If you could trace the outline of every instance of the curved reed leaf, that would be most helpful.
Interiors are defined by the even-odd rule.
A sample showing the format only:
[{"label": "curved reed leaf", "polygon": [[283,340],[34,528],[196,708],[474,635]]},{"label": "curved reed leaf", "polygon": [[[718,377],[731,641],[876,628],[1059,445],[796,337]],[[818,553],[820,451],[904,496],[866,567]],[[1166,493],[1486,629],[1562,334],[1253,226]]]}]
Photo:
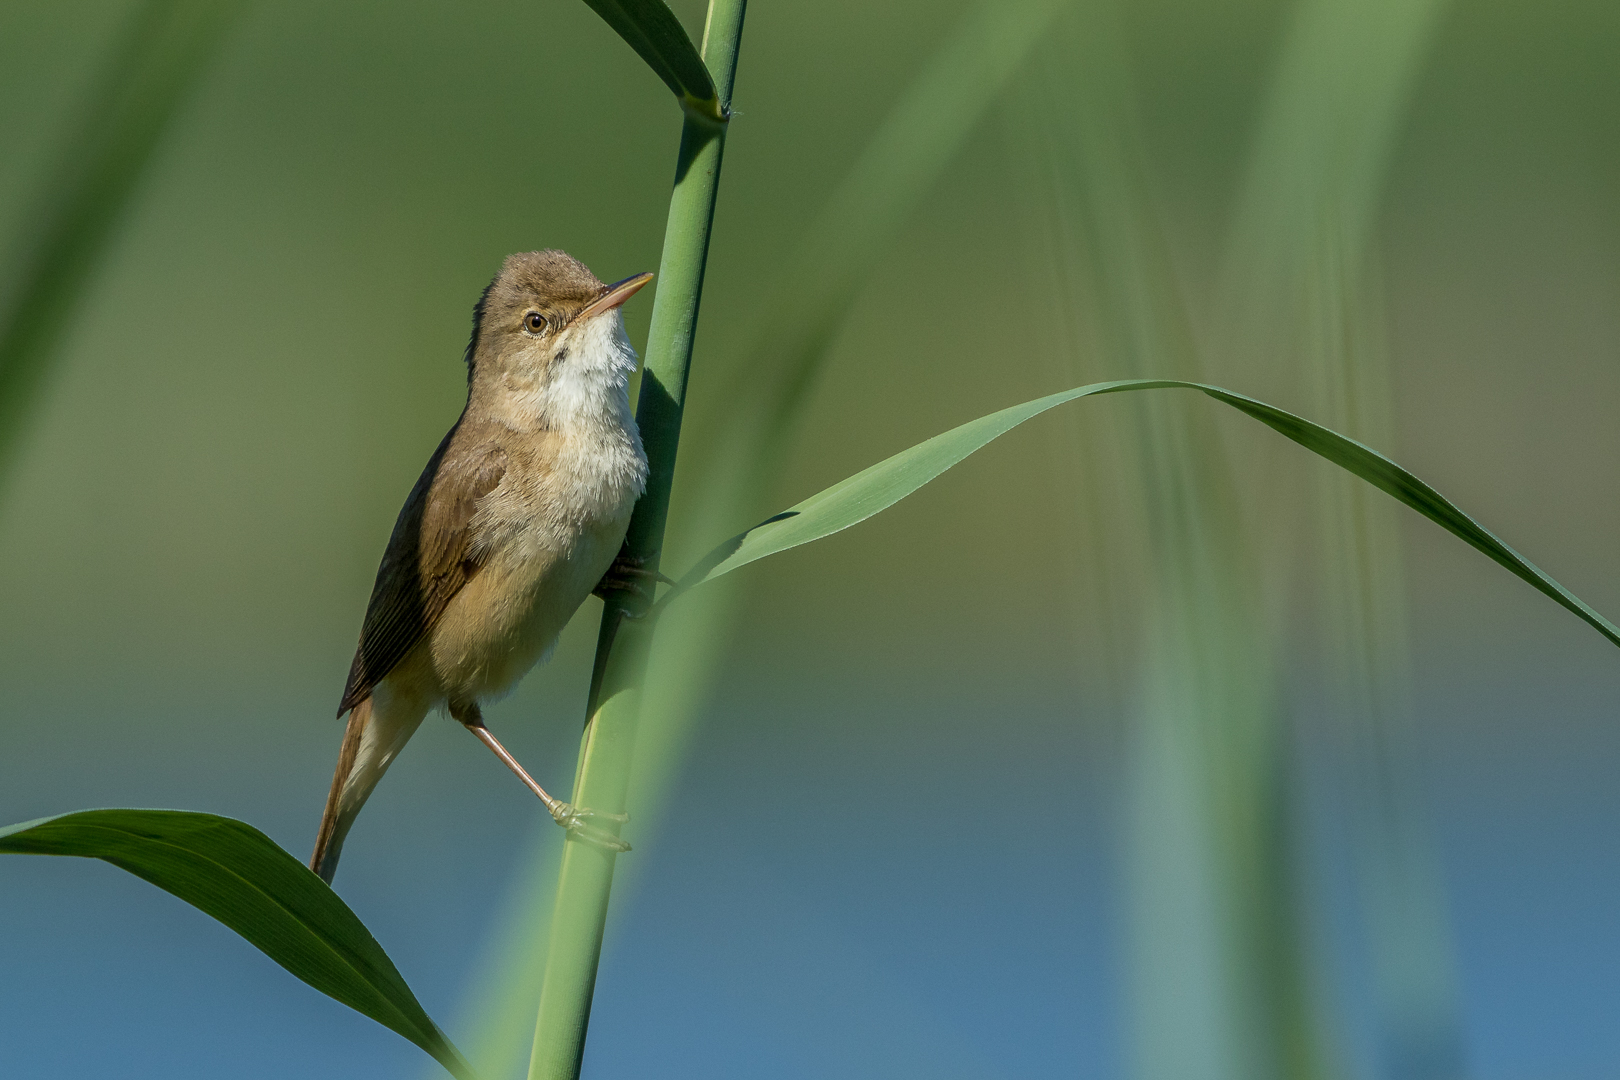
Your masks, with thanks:
[{"label": "curved reed leaf", "polygon": [[430,1054],[456,1077],[470,1080],[476,1074],[425,1012],[389,958],[356,915],[315,874],[258,830],[228,817],[171,810],[103,809],[70,813],[0,828],[0,852],[100,858],[168,891],[229,927],[301,980],[402,1035]]},{"label": "curved reed leaf", "polygon": [[1620,628],[1595,611],[1420,479],[1376,451],[1303,418],[1250,397],[1205,384],[1180,380],[1124,380],[1091,384],[1014,406],[964,424],[893,456],[810,497],[714,549],[660,603],[666,603],[681,592],[764,557],[839,532],[893,505],[1005,432],[1058,405],[1084,397],[1127,391],[1176,388],[1197,390],[1248,415],[1393,496],[1469,544],[1588,623],[1615,645],[1620,645]]},{"label": "curved reed leaf", "polygon": [[724,119],[723,107],[708,69],[680,21],[662,0],[584,0],[587,4],[634,49],[675,94],[685,107],[715,120]]}]

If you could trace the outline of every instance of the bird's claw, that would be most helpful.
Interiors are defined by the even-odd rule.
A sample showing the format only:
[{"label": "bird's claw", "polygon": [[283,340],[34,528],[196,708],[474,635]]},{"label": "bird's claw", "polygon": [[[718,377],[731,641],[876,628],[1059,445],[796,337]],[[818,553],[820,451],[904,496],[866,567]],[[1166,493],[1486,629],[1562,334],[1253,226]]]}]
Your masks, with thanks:
[{"label": "bird's claw", "polygon": [[570,839],[575,839],[603,849],[619,853],[631,851],[631,846],[610,831],[588,823],[588,819],[599,819],[621,825],[629,821],[628,814],[609,814],[566,803],[558,803],[551,811],[555,821],[565,829]]},{"label": "bird's claw", "polygon": [[628,594],[643,602],[651,602],[657,583],[676,584],[672,579],[646,565],[654,556],[632,556],[627,548],[620,552],[593,591],[598,596],[608,600],[614,594]]}]

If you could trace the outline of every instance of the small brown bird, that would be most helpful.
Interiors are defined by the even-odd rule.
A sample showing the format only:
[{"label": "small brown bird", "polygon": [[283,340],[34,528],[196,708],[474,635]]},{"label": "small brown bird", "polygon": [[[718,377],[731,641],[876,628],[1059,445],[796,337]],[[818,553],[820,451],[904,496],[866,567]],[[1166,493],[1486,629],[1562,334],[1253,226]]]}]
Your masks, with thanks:
[{"label": "small brown bird", "polygon": [[349,828],[386,769],[431,709],[441,706],[493,750],[541,799],[558,822],[585,840],[622,851],[626,846],[610,832],[587,823],[593,812],[554,799],[535,783],[483,724],[479,702],[505,693],[552,649],[564,625],[591,592],[641,587],[635,562],[616,558],[647,475],[646,458],[628,399],[628,381],[638,361],[625,333],[619,307],[654,276],[648,272],[606,286],[583,265],[560,250],[510,255],[476,306],[468,352],[468,398],[462,414],[435,451],[402,508],[379,568],[338,715],[350,714],[310,868],[330,884]]}]

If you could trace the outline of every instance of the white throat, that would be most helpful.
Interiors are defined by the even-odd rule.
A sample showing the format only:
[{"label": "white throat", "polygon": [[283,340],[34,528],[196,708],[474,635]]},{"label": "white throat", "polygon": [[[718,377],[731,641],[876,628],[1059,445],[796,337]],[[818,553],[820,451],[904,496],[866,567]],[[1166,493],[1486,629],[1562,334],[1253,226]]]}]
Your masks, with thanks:
[{"label": "white throat", "polygon": [[626,335],[619,310],[614,309],[568,329],[557,339],[552,352],[563,356],[553,360],[547,377],[537,391],[535,404],[542,419],[555,428],[604,424],[635,431],[628,398],[629,379],[637,367],[637,356]]},{"label": "white throat", "polygon": [[[515,504],[507,514],[497,500],[486,512],[493,518],[508,517],[528,543],[546,551],[573,551],[582,530],[618,524],[610,546],[616,551],[635,501],[644,488],[648,465],[628,399],[628,382],[638,362],[616,309],[591,319],[547,342],[550,361],[540,370],[508,372],[499,391],[485,399],[495,419],[518,433],[544,437],[546,460],[541,487],[520,496],[521,483],[513,489]],[[605,567],[605,561],[587,587],[593,586]]]},{"label": "white throat", "polygon": [[547,429],[587,438],[597,434],[628,433],[639,449],[639,440],[628,398],[629,379],[637,367],[637,356],[626,335],[619,311],[614,309],[574,325],[546,344],[546,352],[531,366],[526,364],[501,376],[502,384],[484,398],[495,419],[516,431]]}]

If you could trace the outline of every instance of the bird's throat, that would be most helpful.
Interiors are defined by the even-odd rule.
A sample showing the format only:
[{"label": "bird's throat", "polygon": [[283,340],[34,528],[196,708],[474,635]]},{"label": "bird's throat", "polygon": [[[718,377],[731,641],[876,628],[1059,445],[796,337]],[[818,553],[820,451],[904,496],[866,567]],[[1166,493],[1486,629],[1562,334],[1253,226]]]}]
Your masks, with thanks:
[{"label": "bird's throat", "polygon": [[516,431],[555,431],[581,438],[636,432],[628,395],[629,380],[638,363],[616,310],[569,329],[548,345],[543,363],[501,373],[500,383],[481,396],[491,418]]}]

